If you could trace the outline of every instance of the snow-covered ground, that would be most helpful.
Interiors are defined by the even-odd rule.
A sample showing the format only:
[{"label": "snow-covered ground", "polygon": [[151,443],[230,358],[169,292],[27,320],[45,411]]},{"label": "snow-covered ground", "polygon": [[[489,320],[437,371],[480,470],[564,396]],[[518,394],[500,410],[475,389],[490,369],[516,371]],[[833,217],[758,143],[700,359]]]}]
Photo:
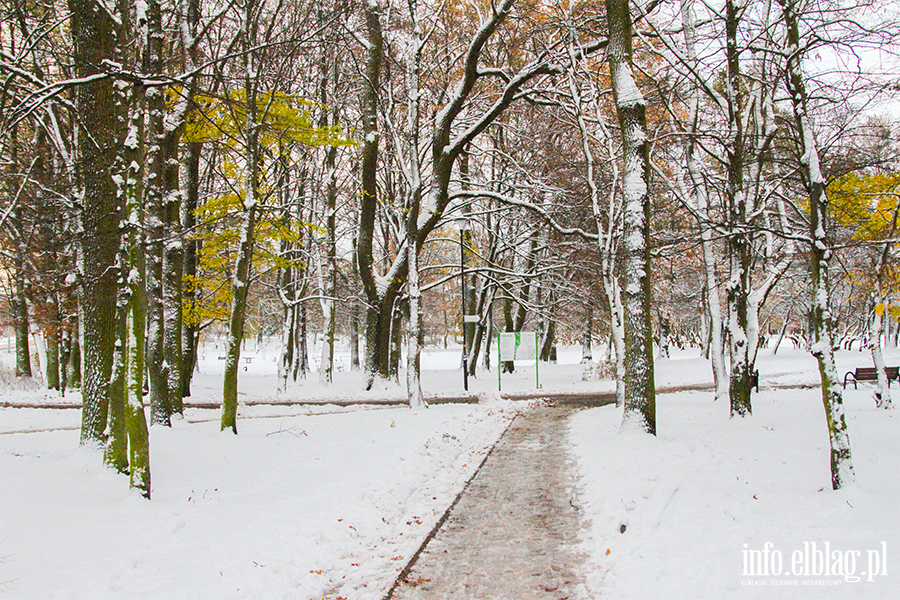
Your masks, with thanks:
[{"label": "snow-covered ground", "polygon": [[[78,409],[0,408],[0,598],[380,598],[522,404],[494,400],[498,382],[490,372],[470,381],[470,391],[488,400],[479,404],[434,406],[420,412],[398,407],[335,407],[330,400],[402,399],[403,388],[387,386],[366,394],[357,373],[338,372],[330,389],[311,377],[277,394],[273,349],[249,347],[243,355],[254,357],[241,376],[240,436],[219,433],[217,410],[192,408],[170,428],[151,427],[152,502],[128,492],[126,479],[102,467],[99,451],[78,447]],[[900,536],[900,455],[896,411],[875,411],[871,385],[846,392],[849,430],[860,485],[838,493],[831,492],[824,415],[817,389],[771,389],[772,384],[815,384],[816,364],[806,353],[782,349],[777,357],[760,354],[761,387],[751,420],[729,421],[728,407],[703,391],[658,396],[658,438],[617,433],[619,415],[612,406],[582,411],[572,419],[570,438],[580,477],[581,501],[590,522],[583,535],[589,562],[588,583],[595,598],[687,598],[774,597],[893,598]],[[792,553],[813,544],[842,552],[843,566],[857,550],[856,583],[842,577],[745,575],[744,559],[750,551],[781,552],[784,568],[791,568]],[[463,396],[458,349],[430,351],[423,359],[425,395]],[[582,381],[579,349],[561,351],[559,365],[541,365],[542,390],[562,392],[615,389],[611,381]],[[712,382],[708,363],[689,350],[656,363],[659,386]],[[204,353],[192,401],[218,402],[222,364],[213,346]],[[0,383],[0,402],[34,404],[53,402],[81,403],[77,392],[62,397],[36,389],[22,389],[14,383]],[[503,379],[503,392],[534,392],[534,364],[522,363],[517,373]],[[870,363],[867,353],[839,353],[839,372]],[[860,575],[886,547],[886,575]],[[313,406],[246,405],[250,402],[316,400]],[[10,366],[10,355],[0,352],[0,361]],[[887,361],[897,365],[900,354],[893,352]]]},{"label": "snow-covered ground", "polygon": [[[727,403],[713,401],[713,393],[684,392],[657,397],[658,437],[619,431],[621,411],[612,406],[580,411],[571,421],[570,438],[580,474],[580,497],[591,523],[584,535],[584,552],[591,558],[587,584],[594,597],[613,599],[674,598],[848,598],[897,599],[900,580],[900,424],[897,411],[875,409],[871,385],[845,391],[846,414],[858,484],[836,492],[831,491],[829,445],[821,394],[818,389],[764,389],[753,397],[753,418],[729,420]],[[777,357],[761,356],[760,372],[788,383],[815,379],[815,364],[796,352]],[[869,366],[867,354],[841,353],[840,365]],[[900,356],[894,351],[888,364],[897,364]],[[900,390],[893,386],[895,402],[900,401]],[[827,555],[828,571],[821,564]]]}]

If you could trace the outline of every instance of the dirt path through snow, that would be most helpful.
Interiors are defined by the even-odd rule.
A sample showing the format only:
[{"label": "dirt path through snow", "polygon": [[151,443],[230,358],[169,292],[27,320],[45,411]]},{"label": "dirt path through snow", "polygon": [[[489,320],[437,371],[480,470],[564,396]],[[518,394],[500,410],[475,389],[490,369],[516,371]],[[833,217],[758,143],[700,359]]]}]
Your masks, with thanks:
[{"label": "dirt path through snow", "polygon": [[557,600],[582,598],[578,566],[580,559],[574,548],[582,525],[566,448],[567,422],[575,407],[555,405],[535,407],[518,416],[473,480],[435,537],[429,543],[390,597],[396,600],[452,599],[457,600]]}]

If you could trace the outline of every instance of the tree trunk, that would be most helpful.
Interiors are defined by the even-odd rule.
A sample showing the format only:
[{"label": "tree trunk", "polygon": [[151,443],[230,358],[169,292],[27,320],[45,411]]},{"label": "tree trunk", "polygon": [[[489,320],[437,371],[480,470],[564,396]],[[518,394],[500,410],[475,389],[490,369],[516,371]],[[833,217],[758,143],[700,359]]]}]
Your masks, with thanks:
[{"label": "tree trunk", "polygon": [[21,253],[17,253],[15,273],[15,290],[13,300],[14,322],[16,345],[16,368],[15,372],[17,377],[32,377],[31,361],[29,339],[29,323],[27,293],[27,280],[25,270],[25,258]]},{"label": "tree trunk", "polygon": [[357,296],[359,277],[356,254],[357,240],[354,236],[351,240],[352,257],[350,263],[351,270],[350,283],[351,296],[349,300],[349,327],[350,349],[350,365],[351,371],[358,371],[360,367],[359,336],[360,313],[359,306],[359,301]]},{"label": "tree trunk", "polygon": [[586,313],[582,330],[582,351],[581,364],[589,364],[593,362],[592,347],[593,323],[593,308],[591,304],[586,305]]},{"label": "tree trunk", "polygon": [[810,269],[812,298],[810,320],[812,339],[812,354],[816,357],[819,367],[823,400],[830,439],[832,487],[836,490],[856,481],[844,412],[841,385],[835,365],[833,338],[833,317],[830,307],[829,284],[829,262],[831,255],[826,236],[827,197],[825,180],[820,171],[818,151],[807,111],[807,95],[800,64],[799,18],[793,0],[779,0],[783,10],[784,21],[787,29],[788,62],[786,76],[792,103],[794,119],[801,145],[801,161],[810,204]]},{"label": "tree trunk", "polygon": [[[225,369],[223,381],[223,398],[221,424],[221,430],[230,429],[237,434],[236,414],[237,410],[237,383],[241,346],[244,336],[245,317],[250,280],[250,270],[253,248],[253,230],[255,226],[256,214],[255,200],[250,200],[245,203],[241,225],[239,246],[234,268],[233,287],[233,296],[230,312]],[[257,169],[248,165],[248,183],[247,196],[254,199],[257,194],[256,186]],[[255,145],[251,153],[258,159]],[[251,158],[250,163],[256,162]]]},{"label": "tree trunk", "polygon": [[[145,201],[148,210],[147,269],[146,294],[147,298],[147,365],[150,387],[151,419],[154,424],[170,426],[173,409],[169,391],[169,382],[166,355],[164,280],[165,226],[167,220],[165,190],[167,163],[165,131],[165,97],[163,88],[157,86],[146,89],[147,133]],[[147,37],[145,43],[144,67],[147,73],[161,75],[163,71],[163,41],[161,8],[158,0],[147,0]]]},{"label": "tree trunk", "polygon": [[337,198],[338,194],[337,179],[337,147],[329,147],[326,151],[325,165],[326,177],[326,233],[324,265],[321,284],[324,299],[321,303],[323,314],[323,336],[322,351],[319,372],[319,379],[321,383],[331,384],[333,380],[335,335],[336,327],[337,263],[336,228]]},{"label": "tree trunk", "polygon": [[308,325],[306,307],[305,303],[300,303],[297,308],[297,315],[295,319],[297,326],[295,337],[296,342],[295,357],[295,361],[293,369],[293,378],[295,382],[298,377],[305,380],[309,369],[308,340]]},{"label": "tree trunk", "polygon": [[890,408],[892,404],[889,383],[886,374],[886,365],[882,351],[883,323],[884,310],[886,303],[885,295],[879,289],[876,293],[870,315],[869,338],[868,345],[877,374],[876,407],[881,408]]},{"label": "tree trunk", "polygon": [[390,325],[390,357],[389,372],[390,380],[395,383],[399,383],[399,372],[402,353],[403,339],[403,329],[404,317],[408,315],[408,301],[400,298],[399,293],[395,300],[393,313]]},{"label": "tree trunk", "polygon": [[374,272],[373,241],[377,204],[377,176],[380,133],[378,127],[378,109],[381,71],[384,58],[383,36],[380,19],[381,9],[376,0],[363,4],[368,46],[366,50],[366,77],[361,112],[364,136],[361,165],[361,187],[357,249],[357,263],[368,305],[366,313],[366,353],[365,368],[367,379],[366,389],[371,389],[376,377],[389,378],[390,324],[394,298],[380,293]]},{"label": "tree trunk", "polygon": [[255,13],[255,1],[248,1],[245,6],[245,12],[242,24],[242,38],[244,50],[244,87],[246,102],[246,115],[243,132],[245,148],[245,183],[239,245],[237,251],[232,282],[233,294],[230,312],[225,371],[223,379],[223,394],[221,430],[230,429],[237,435],[237,381],[241,346],[244,336],[245,319],[250,280],[257,210],[260,193],[260,152],[259,139],[260,129],[257,116],[257,94],[258,88],[255,44],[258,24]]},{"label": "tree trunk", "polygon": [[[184,305],[190,308],[190,313],[195,314],[197,297],[195,284],[198,264],[199,242],[194,236],[194,230],[196,226],[196,210],[199,205],[200,181],[200,161],[202,150],[202,143],[192,142],[186,145],[187,156],[186,160],[185,201],[182,232],[185,237],[184,260],[184,280],[189,282],[182,291]],[[193,321],[183,324],[182,337],[182,397],[190,397],[192,377],[197,363],[197,349],[199,333],[199,324]]]},{"label": "tree trunk", "polygon": [[[78,174],[83,210],[81,216],[82,235],[81,254],[83,267],[82,292],[85,368],[81,436],[82,444],[102,444],[107,423],[115,336],[116,303],[118,284],[117,256],[119,245],[121,212],[112,176],[115,157],[114,147],[121,138],[118,130],[120,123],[113,80],[107,78],[78,86],[74,92],[82,129],[78,138],[79,170]],[[87,0],[69,0],[70,24],[74,47],[73,59],[77,77],[87,77],[104,72],[103,60],[116,60],[115,24],[108,12],[98,9],[94,2]]]},{"label": "tree trunk", "polygon": [[[486,311],[492,305],[495,289],[493,285],[485,285],[482,279],[477,308],[475,312],[479,317],[479,321],[474,331],[474,337],[470,342],[471,351],[469,353],[469,375],[475,378],[478,360],[484,340],[485,336],[488,335],[487,331],[488,327],[487,323],[490,318]],[[485,368],[489,370],[489,360],[485,364]]]},{"label": "tree trunk", "polygon": [[[110,394],[106,444],[104,458],[106,464],[121,473],[128,473],[128,448],[126,414],[126,379],[128,343],[127,328],[130,294],[124,285],[116,302],[116,337]],[[119,268],[122,274],[129,272],[125,247],[120,249]]]},{"label": "tree trunk", "polygon": [[[147,422],[143,404],[145,365],[145,344],[147,305],[146,291],[146,264],[143,224],[146,220],[142,212],[141,173],[133,167],[139,164],[140,149],[136,141],[143,138],[141,131],[143,121],[138,97],[131,101],[132,113],[130,121],[132,131],[139,131],[138,136],[128,136],[123,164],[127,167],[123,195],[126,202],[126,227],[127,243],[123,244],[124,258],[127,262],[125,287],[119,292],[126,304],[125,316],[121,325],[125,330],[120,332],[125,425],[127,432],[130,485],[149,500],[151,493],[151,481],[149,455],[149,438]],[[135,89],[135,95],[140,94],[141,89]]]},{"label": "tree trunk", "polygon": [[[421,324],[420,305],[421,291],[419,285],[418,258],[418,244],[414,241],[407,246],[409,265],[408,284],[409,300],[409,317],[406,335],[407,357],[407,399],[411,408],[420,408],[426,406],[421,386],[420,366],[421,346]],[[415,240],[417,233],[413,228],[408,226],[407,233],[410,240]],[[411,218],[409,222],[414,222]]]},{"label": "tree trunk", "polygon": [[491,371],[491,348],[494,335],[493,308],[493,293],[491,300],[488,304],[488,311],[486,316],[487,322],[486,327],[484,349],[484,370]]},{"label": "tree trunk", "polygon": [[624,167],[623,186],[624,190],[623,255],[621,267],[624,274],[625,389],[623,427],[632,426],[656,435],[656,412],[650,300],[651,296],[650,275],[649,223],[650,215],[649,176],[649,159],[644,100],[634,80],[632,62],[632,24],[629,0],[606,0],[609,37],[607,55],[613,86],[613,92],[623,145]]},{"label": "tree trunk", "polygon": [[[708,218],[709,214],[707,188],[696,159],[695,154],[697,144],[696,135],[699,116],[700,90],[696,85],[692,91],[689,120],[691,127],[690,135],[686,137],[685,148],[686,166],[695,194],[706,282],[706,313],[709,318],[709,345],[707,349],[711,362],[716,390],[715,395],[716,400],[724,399],[728,393],[728,376],[722,339],[722,312],[719,295],[719,287],[713,241],[713,232]],[[684,25],[684,34],[689,63],[695,69],[697,65],[696,50],[696,35],[692,0],[682,0],[681,7],[682,18]]]},{"label": "tree trunk", "polygon": [[181,221],[182,195],[179,188],[178,142],[181,136],[178,132],[167,131],[165,151],[165,159],[164,198],[163,209],[165,217],[162,270],[163,294],[163,354],[166,366],[169,407],[173,414],[183,414],[184,365],[182,345],[183,325],[182,293],[183,287],[184,256]]},{"label": "tree trunk", "polygon": [[56,390],[60,390],[60,322],[58,312],[53,304],[54,312],[53,322],[46,329],[44,334],[46,345],[46,380],[48,389]]},{"label": "tree trunk", "polygon": [[72,315],[70,319],[70,338],[66,364],[66,388],[77,389],[81,387],[82,377],[81,362],[81,322],[77,315]]},{"label": "tree trunk", "polygon": [[752,413],[750,377],[751,373],[748,334],[748,298],[750,290],[751,250],[751,241],[747,232],[747,199],[744,187],[744,139],[742,115],[743,96],[737,40],[737,31],[741,16],[733,0],[726,0],[726,57],[727,69],[726,98],[728,106],[729,130],[731,137],[727,149],[727,166],[726,207],[729,227],[728,242],[731,275],[727,287],[729,314],[728,326],[730,341],[731,369],[729,391],[731,416],[748,416]]}]

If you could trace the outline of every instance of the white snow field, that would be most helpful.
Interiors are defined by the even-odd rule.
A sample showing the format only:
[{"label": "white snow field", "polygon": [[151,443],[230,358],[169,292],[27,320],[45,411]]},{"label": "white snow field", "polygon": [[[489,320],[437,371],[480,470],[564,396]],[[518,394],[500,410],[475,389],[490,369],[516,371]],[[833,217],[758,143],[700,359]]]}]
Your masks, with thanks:
[{"label": "white snow field", "polygon": [[[388,386],[365,393],[358,373],[337,372],[333,387],[320,386],[315,374],[278,395],[273,350],[264,347],[244,353],[254,357],[241,374],[239,436],[218,432],[218,410],[191,408],[171,428],[151,427],[152,502],[127,489],[127,478],[103,467],[99,450],[78,447],[79,409],[0,408],[0,598],[181,599],[379,599],[524,402],[498,401],[496,371],[470,381],[470,392],[484,398],[481,404],[437,405],[418,411],[393,406],[341,407],[327,403],[339,400],[401,399],[404,388]],[[661,598],[895,598],[900,540],[900,439],[896,410],[875,410],[871,385],[845,392],[848,425],[859,484],[837,493],[830,491],[828,441],[818,389],[775,389],[773,385],[816,384],[816,362],[805,353],[783,348],[775,358],[763,349],[758,360],[762,389],[754,398],[754,417],[731,422],[727,405],[706,392],[683,392],[658,396],[658,437],[618,432],[620,416],[614,406],[577,412],[570,424],[571,453],[580,479],[578,504],[585,509],[585,576],[592,597],[654,600]],[[428,351],[423,361],[425,395],[463,396],[458,349]],[[542,389],[548,392],[614,390],[612,381],[582,382],[578,348],[561,351],[559,365],[540,365]],[[693,349],[656,362],[658,386],[711,383],[710,367]],[[0,386],[0,404],[80,403],[80,397],[24,388],[8,378]],[[217,402],[222,363],[210,347],[200,366],[191,402]],[[503,393],[534,393],[534,365],[523,362],[517,373],[503,380]],[[839,373],[872,362],[867,353],[839,352]],[[247,405],[257,401],[283,401],[316,400],[313,406]],[[816,561],[827,545],[832,559],[827,576]],[[900,363],[900,352],[890,351],[888,364]],[[781,576],[771,574],[781,555]],[[8,373],[11,355],[0,352]]]},{"label": "white snow field", "polygon": [[[900,428],[897,410],[875,409],[872,385],[849,386],[843,398],[858,483],[834,493],[831,488],[828,436],[820,389],[766,389],[767,381],[806,383],[818,376],[814,359],[796,352],[760,357],[761,391],[753,396],[753,418],[729,420],[728,402],[715,402],[712,393],[684,392],[657,396],[658,437],[620,430],[621,410],[609,406],[578,412],[570,423],[570,439],[579,471],[580,498],[591,526],[584,533],[583,548],[590,561],[586,583],[593,597],[608,599],[852,598],[891,599],[900,597]],[[854,366],[871,366],[868,353],[839,352],[840,375]],[[681,362],[686,374],[696,362],[673,360],[662,366],[665,373]],[[900,389],[893,385],[893,399],[900,402]],[[888,364],[898,364],[898,354],[894,351]]]}]

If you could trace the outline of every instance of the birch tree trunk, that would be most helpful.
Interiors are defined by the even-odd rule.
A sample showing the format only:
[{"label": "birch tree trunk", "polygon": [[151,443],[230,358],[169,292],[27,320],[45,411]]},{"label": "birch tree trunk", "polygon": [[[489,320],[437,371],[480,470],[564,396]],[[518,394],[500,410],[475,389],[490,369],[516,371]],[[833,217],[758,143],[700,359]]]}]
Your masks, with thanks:
[{"label": "birch tree trunk", "polygon": [[830,306],[829,283],[829,262],[831,255],[826,236],[826,222],[828,202],[825,180],[820,170],[818,151],[807,110],[807,94],[801,67],[799,19],[794,0],[778,0],[782,7],[787,33],[787,86],[791,97],[794,119],[801,145],[801,162],[810,205],[809,233],[810,239],[811,312],[810,317],[812,344],[811,350],[818,362],[823,400],[830,440],[832,487],[837,490],[856,481],[844,412],[841,385],[834,361],[833,320]]},{"label": "birch tree trunk", "polygon": [[632,23],[629,0],[606,0],[609,41],[607,55],[623,147],[624,161],[623,185],[624,191],[624,210],[623,231],[624,249],[622,263],[624,288],[625,378],[625,390],[623,427],[633,427],[656,435],[656,411],[650,299],[651,295],[650,278],[649,226],[650,208],[649,183],[649,159],[644,100],[634,80],[632,62]]}]

